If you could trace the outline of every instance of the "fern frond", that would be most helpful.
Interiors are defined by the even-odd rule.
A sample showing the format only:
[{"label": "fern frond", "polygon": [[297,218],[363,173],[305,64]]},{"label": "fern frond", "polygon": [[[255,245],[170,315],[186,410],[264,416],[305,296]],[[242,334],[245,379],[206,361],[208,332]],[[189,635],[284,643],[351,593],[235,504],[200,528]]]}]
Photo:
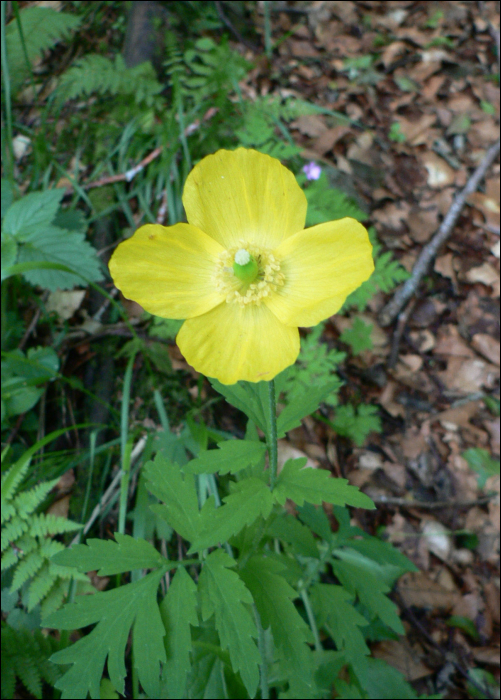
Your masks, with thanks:
[{"label": "fern frond", "polygon": [[27,491],[24,491],[17,495],[12,501],[20,517],[24,519],[34,511],[43,501],[47,495],[55,486],[59,480],[58,478],[51,481],[44,482]]},{"label": "fern frond", "polygon": [[[60,41],[70,36],[73,31],[79,26],[81,20],[77,15],[54,11],[48,8],[36,7],[29,7],[21,9],[20,19],[27,56],[30,63],[45,50],[51,48]],[[6,40],[7,58],[11,80],[13,84],[13,92],[17,91],[30,72],[30,67],[26,63],[22,42],[17,22],[15,18],[6,26]]]},{"label": "fern frond", "polygon": [[16,517],[15,519],[10,522],[2,529],[1,538],[1,550],[3,553],[10,543],[16,540],[28,530],[29,526],[29,522]]},{"label": "fern frond", "polygon": [[1,572],[8,570],[12,566],[18,562],[19,558],[19,554],[13,547],[6,551],[2,557],[1,564]]},{"label": "fern frond", "polygon": [[52,637],[45,638],[40,631],[31,632],[26,629],[15,629],[4,623],[1,628],[2,698],[14,698],[15,680],[17,676],[30,693],[37,698],[42,698],[42,679],[51,685],[55,684],[60,675],[58,667],[50,662],[49,658],[58,647],[56,640]]},{"label": "fern frond", "polygon": [[16,511],[14,505],[10,502],[2,499],[1,510],[1,523],[2,525],[10,519],[14,515]]},{"label": "fern frond", "polygon": [[89,54],[78,61],[64,73],[60,81],[58,92],[59,99],[64,101],[94,94],[107,95],[133,95],[137,103],[146,103],[149,107],[153,102],[154,97],[161,92],[162,86],[156,79],[151,63],[144,63],[132,68],[127,68],[121,55],[117,55],[114,61],[97,54]]},{"label": "fern frond", "polygon": [[21,461],[22,457],[6,472],[2,475],[1,484],[1,490],[2,506],[3,508],[3,503],[12,499],[18,487],[28,470],[31,461],[28,459]]},{"label": "fern frond", "polygon": [[32,552],[21,561],[15,571],[11,587],[11,592],[18,590],[28,579],[35,575],[37,571],[41,568],[44,562],[44,559],[37,550]]},{"label": "fern frond", "polygon": [[41,614],[42,620],[50,614],[60,608],[68,592],[69,585],[70,581],[58,578],[53,584],[51,589],[47,593],[41,603]]},{"label": "fern frond", "polygon": [[80,529],[83,526],[78,523],[69,520],[63,517],[50,514],[40,514],[33,519],[30,524],[29,534],[34,537],[44,537],[48,535],[53,536]]},{"label": "fern frond", "polygon": [[57,573],[50,571],[50,565],[48,561],[45,561],[40,569],[29,585],[28,594],[28,602],[27,606],[28,612],[32,611],[36,605],[38,605],[48,593],[56,581],[58,577]]}]

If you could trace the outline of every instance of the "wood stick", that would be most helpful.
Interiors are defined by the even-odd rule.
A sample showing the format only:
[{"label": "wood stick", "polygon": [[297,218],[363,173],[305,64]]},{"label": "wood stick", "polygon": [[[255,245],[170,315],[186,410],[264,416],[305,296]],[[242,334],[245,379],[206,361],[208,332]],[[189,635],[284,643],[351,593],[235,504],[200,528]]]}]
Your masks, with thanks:
[{"label": "wood stick", "polygon": [[442,244],[449,238],[469,195],[476,191],[482,179],[500,151],[500,140],[489,148],[480,164],[477,168],[460,194],[456,197],[436,234],[432,239],[422,250],[414,266],[411,277],[396,292],[394,296],[379,314],[379,324],[384,327],[391,324],[404,306],[416,291],[423,277],[428,270],[430,264],[435,257]]}]

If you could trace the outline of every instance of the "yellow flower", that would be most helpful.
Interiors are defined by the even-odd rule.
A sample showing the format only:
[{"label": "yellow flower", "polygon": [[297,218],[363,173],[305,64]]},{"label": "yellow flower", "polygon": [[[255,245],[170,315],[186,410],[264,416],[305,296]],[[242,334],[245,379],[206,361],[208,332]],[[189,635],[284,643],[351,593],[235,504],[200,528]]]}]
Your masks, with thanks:
[{"label": "yellow flower", "polygon": [[239,148],[234,151],[221,150],[204,158],[189,174],[184,188],[183,202],[188,222],[166,227],[155,224],[144,225],[129,239],[119,245],[111,258],[110,269],[114,281],[125,297],[136,301],[152,314],[172,319],[185,319],[177,337],[178,346],[186,359],[196,370],[225,384],[243,380],[254,382],[271,379],[296,360],[300,348],[298,326],[314,326],[340,309],[348,295],[373,273],[372,249],[366,229],[354,219],[346,218],[304,229],[307,205],[306,199],[293,174],[276,159],[252,150]]}]

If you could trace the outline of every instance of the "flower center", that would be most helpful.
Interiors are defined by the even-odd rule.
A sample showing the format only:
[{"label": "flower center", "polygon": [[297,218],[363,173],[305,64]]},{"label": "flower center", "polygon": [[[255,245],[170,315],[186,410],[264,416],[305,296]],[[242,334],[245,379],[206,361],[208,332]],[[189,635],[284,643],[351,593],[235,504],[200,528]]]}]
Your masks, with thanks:
[{"label": "flower center", "polygon": [[227,303],[238,303],[243,306],[249,304],[259,304],[276,289],[284,284],[284,276],[280,271],[280,265],[271,252],[259,248],[244,241],[239,241],[239,246],[223,252],[219,258],[215,279],[216,289],[226,296]]},{"label": "flower center", "polygon": [[245,248],[241,248],[235,253],[233,267],[233,271],[236,277],[245,283],[250,283],[255,280],[259,273],[258,265],[256,261]]}]

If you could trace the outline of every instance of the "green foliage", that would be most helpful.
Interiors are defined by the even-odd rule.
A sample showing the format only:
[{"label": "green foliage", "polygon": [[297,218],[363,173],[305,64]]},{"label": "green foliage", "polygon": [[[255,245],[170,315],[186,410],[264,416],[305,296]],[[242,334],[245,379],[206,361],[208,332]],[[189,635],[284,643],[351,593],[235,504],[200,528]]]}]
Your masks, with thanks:
[{"label": "green foliage", "polygon": [[50,636],[45,637],[39,629],[34,632],[27,629],[16,629],[2,622],[1,635],[1,659],[2,663],[1,684],[1,698],[15,698],[16,678],[20,680],[31,695],[42,699],[42,682],[44,681],[53,687],[61,674],[58,669],[48,658],[58,647],[56,640]]},{"label": "green foliage", "polygon": [[288,497],[300,506],[306,501],[313,504],[330,503],[337,505],[343,505],[347,504],[355,507],[368,508],[375,508],[370,498],[348,483],[345,479],[331,478],[328,471],[321,469],[304,468],[306,463],[306,458],[287,460],[278,478],[274,494],[278,502],[283,505]]},{"label": "green foliage", "polygon": [[302,149],[295,144],[287,131],[286,124],[302,115],[318,114],[320,110],[316,105],[297,98],[289,98],[283,102],[275,97],[258,98],[253,102],[239,102],[242,110],[242,125],[235,131],[240,145],[249,148],[254,148],[273,157],[283,160],[287,160],[299,155]]},{"label": "green foliage", "polygon": [[153,106],[157,97],[162,90],[162,86],[157,80],[151,63],[146,62],[131,68],[127,68],[121,55],[117,54],[113,61],[104,56],[96,54],[88,54],[79,60],[63,74],[58,89],[58,99],[62,102],[96,94],[104,96],[132,96],[137,104],[149,107]]},{"label": "green foliage", "polygon": [[371,277],[349,296],[343,306],[343,312],[356,306],[360,312],[365,309],[370,299],[379,291],[386,293],[391,291],[399,284],[407,279],[409,274],[399,262],[393,259],[391,251],[382,252],[382,245],[377,241],[374,229],[368,228],[369,234],[373,248],[373,253],[375,269]]},{"label": "green foliage", "polygon": [[499,461],[492,458],[488,451],[482,448],[471,448],[462,453],[462,457],[466,460],[471,469],[476,472],[478,481],[479,488],[484,488],[488,478],[495,475],[499,475],[500,471],[500,466]]},{"label": "green foliage", "polygon": [[[134,651],[134,660],[140,682],[151,697],[159,697],[160,662],[166,661],[163,639],[165,632],[157,602],[157,590],[159,582],[166,570],[162,568],[134,582],[104,593],[77,597],[75,602],[49,616],[44,622],[45,626],[69,630],[97,623],[92,632],[65,649],[57,652],[52,658],[52,662],[73,665],[54,686],[61,690],[64,698],[85,698],[89,692],[92,698],[99,698],[99,687],[103,667],[107,657],[110,678],[117,692],[124,694],[124,680],[126,673],[124,658],[125,647],[131,628]],[[75,565],[79,562],[76,553],[72,560]]]},{"label": "green foliage", "polygon": [[365,350],[372,349],[373,345],[371,337],[371,332],[373,328],[373,324],[367,324],[363,322],[363,320],[357,317],[354,320],[351,328],[346,329],[340,336],[340,340],[348,344],[351,348],[354,355],[358,355]]},{"label": "green foliage", "polygon": [[[81,526],[63,517],[35,512],[58,481],[43,482],[29,490],[20,490],[20,486],[29,465],[29,460],[14,464],[2,477],[2,533],[1,540],[2,562],[2,572],[9,570],[12,580],[9,592],[13,593],[22,589],[26,606],[29,612],[40,604],[43,616],[60,605],[68,587],[69,582],[74,576],[73,570],[59,566],[50,561],[53,555],[65,549],[63,544],[51,538],[64,533],[78,530]],[[87,581],[87,576],[76,576],[81,581]]]},{"label": "green foliage", "polygon": [[44,390],[40,385],[55,377],[59,369],[59,359],[53,348],[29,348],[27,356],[19,349],[9,353],[3,353],[1,371],[2,380],[1,399],[1,414],[2,428],[9,418],[29,411],[38,401]]},{"label": "green foliage", "polygon": [[334,418],[330,423],[331,427],[339,434],[352,440],[359,446],[362,445],[369,433],[373,431],[377,432],[381,432],[381,422],[378,413],[377,407],[370,404],[361,404],[356,408],[350,404],[337,407]]},{"label": "green foliage", "polygon": [[361,221],[367,218],[366,214],[361,210],[359,206],[342,191],[330,185],[327,173],[323,171],[318,179],[310,182],[304,190],[308,204],[306,223],[307,226],[312,226],[323,223],[327,221],[332,221],[347,217],[351,217]]},{"label": "green foliage", "polygon": [[263,460],[266,449],[264,443],[255,441],[239,440],[232,440],[218,443],[218,450],[204,451],[195,459],[190,462],[184,469],[185,473],[197,474],[206,473],[213,473],[217,472],[221,474],[235,473],[247,467],[255,465]]},{"label": "green foliage", "polygon": [[74,14],[55,11],[49,8],[35,7],[24,7],[19,14],[21,28],[16,18],[12,19],[6,28],[6,48],[9,72],[12,83],[13,93],[17,92],[32,70],[31,63],[45,51],[71,35],[78,27],[81,21],[79,17]]},{"label": "green foliage", "polygon": [[337,394],[342,383],[336,373],[338,367],[346,357],[346,353],[329,348],[327,343],[320,341],[326,322],[322,322],[309,332],[307,336],[301,339],[301,348],[299,356],[295,364],[287,371],[284,389],[287,403],[294,403],[300,395],[311,393],[312,387],[331,387],[330,391],[326,394],[322,400],[329,405],[337,405]]},{"label": "green foliage", "polygon": [[392,122],[388,135],[390,140],[399,143],[404,143],[407,137],[405,135],[401,130],[401,126],[399,122]]},{"label": "green foliage", "polygon": [[[7,259],[2,259],[2,280],[19,271],[31,285],[37,285],[52,291],[59,289],[71,289],[76,285],[83,286],[87,281],[94,282],[102,279],[101,265],[94,249],[86,240],[77,219],[75,230],[57,225],[57,221],[59,206],[64,193],[63,189],[56,189],[27,194],[9,206],[4,217],[2,227],[2,242],[8,249]],[[58,269],[47,269],[47,263],[72,269],[75,273]]]}]

